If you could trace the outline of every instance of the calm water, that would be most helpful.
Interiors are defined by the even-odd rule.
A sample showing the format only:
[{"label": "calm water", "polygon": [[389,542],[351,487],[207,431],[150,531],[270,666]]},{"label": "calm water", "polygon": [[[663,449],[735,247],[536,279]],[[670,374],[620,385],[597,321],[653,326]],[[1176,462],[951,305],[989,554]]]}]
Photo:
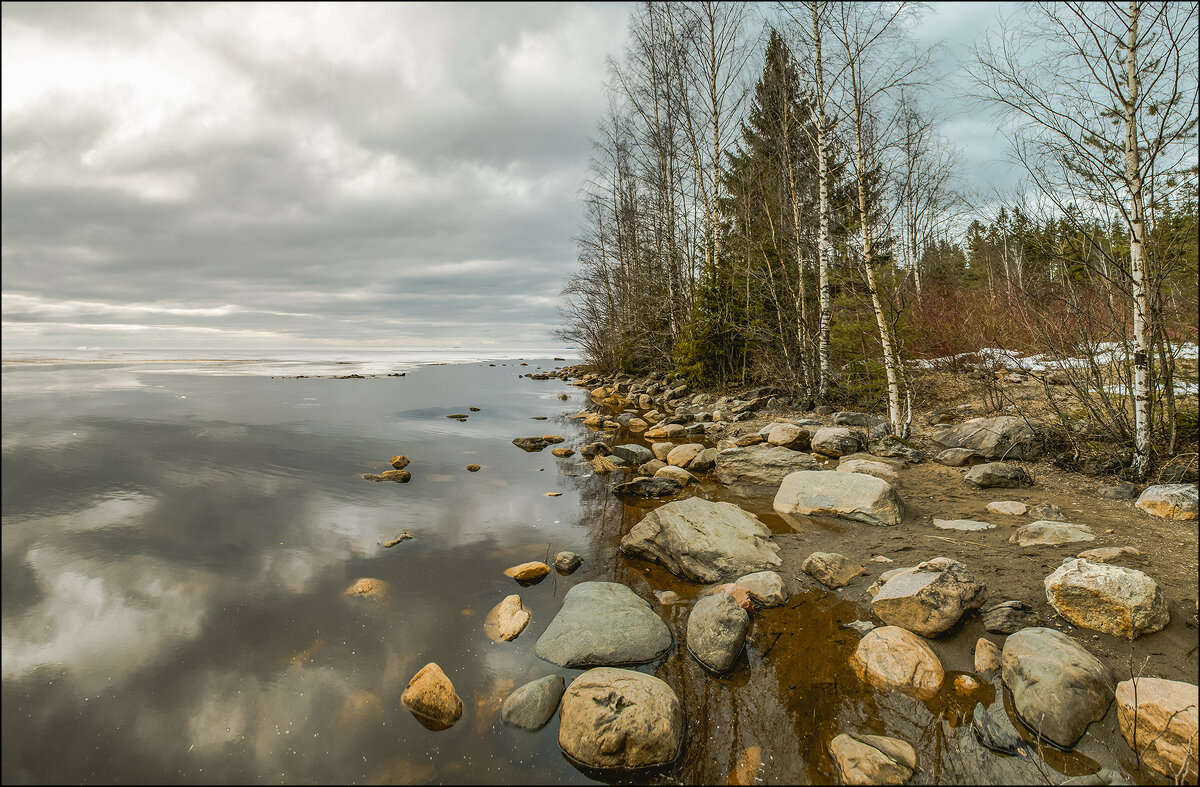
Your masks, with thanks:
[{"label": "calm water", "polygon": [[[92,357],[40,362],[6,353],[3,375],[3,782],[10,783],[583,783],[593,781],[562,758],[555,720],[537,734],[506,727],[498,721],[498,706],[514,687],[547,674],[576,675],[534,657],[532,649],[572,584],[586,580],[623,581],[645,599],[670,588],[690,603],[703,589],[617,551],[618,540],[648,508],[622,505],[584,463],[516,449],[512,437],[557,432],[576,448],[592,438],[567,415],[583,408],[583,392],[558,380],[532,381],[519,375],[560,365],[547,358],[484,360],[462,352],[454,364],[417,366],[412,354],[235,359],[185,352],[166,363],[133,353],[116,361]],[[913,782],[1023,781],[1038,774],[981,750],[959,725],[973,704],[946,690],[929,704],[864,689],[845,665],[859,638],[838,625],[863,615],[857,605],[827,593],[796,593],[785,608],[756,611],[747,650],[735,670],[720,679],[709,676],[678,645],[662,661],[639,668],[667,680],[684,703],[688,729],[683,757],[656,781],[724,784],[739,765],[762,783],[836,782],[825,750],[831,737],[847,729],[899,735],[919,747],[924,770]],[[398,701],[410,677],[430,660],[444,668],[465,703],[464,718],[446,732],[425,730]],[[547,558],[565,548],[587,558],[580,571],[523,589],[501,573],[512,564]],[[494,644],[482,630],[486,611],[515,591],[532,611],[532,623],[516,641]],[[762,500],[740,500],[709,484],[695,493],[739,502],[765,519],[786,552],[792,532]],[[382,471],[396,452],[411,457],[412,483],[373,483],[360,476]],[[343,592],[362,576],[387,583],[380,599],[346,597]],[[269,374],[385,374],[405,370],[405,377],[282,379]],[[690,604],[660,609],[679,643]],[[415,537],[387,550],[378,544],[408,530]],[[481,407],[463,423],[444,416]]]}]

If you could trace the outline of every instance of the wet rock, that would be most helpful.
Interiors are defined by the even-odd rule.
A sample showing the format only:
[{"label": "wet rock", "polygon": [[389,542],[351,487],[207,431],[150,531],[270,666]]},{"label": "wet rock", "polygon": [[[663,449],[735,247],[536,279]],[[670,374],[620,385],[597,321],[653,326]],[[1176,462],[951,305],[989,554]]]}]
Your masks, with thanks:
[{"label": "wet rock", "polygon": [[1114,565],[1093,563],[1083,559],[1073,558],[1067,560],[1044,580],[1047,600],[1060,615],[1075,625],[1121,637],[1130,638],[1160,630],[1168,624],[1169,616],[1162,592],[1155,581],[1141,571]]},{"label": "wet rock", "polygon": [[1141,753],[1145,764],[1178,783],[1196,783],[1198,778],[1197,759],[1200,746],[1198,727],[1200,720],[1200,695],[1196,684],[1162,679],[1140,677],[1118,683],[1115,694],[1120,731],[1133,751]]},{"label": "wet rock", "polygon": [[507,576],[519,582],[530,583],[541,579],[550,573],[550,567],[544,563],[539,561],[531,561],[506,569],[503,573]]},{"label": "wet rock", "polygon": [[704,448],[703,444],[693,443],[690,443],[677,446],[670,451],[667,456],[666,461],[668,465],[676,467],[686,467]]},{"label": "wet rock", "polygon": [[861,636],[865,636],[869,632],[878,627],[874,622],[862,620],[856,620],[849,623],[842,624],[840,628],[845,628],[853,630]]},{"label": "wet rock", "polygon": [[650,447],[655,459],[663,461],[664,463],[671,450],[675,449],[675,444],[670,442],[654,442]]},{"label": "wet rock", "polygon": [[861,446],[859,439],[849,429],[841,427],[823,427],[817,429],[811,438],[811,446],[812,450],[824,455],[836,458],[859,451]]},{"label": "wet rock", "polygon": [[540,451],[552,444],[563,441],[562,438],[555,440],[550,440],[546,438],[554,436],[540,436],[536,437],[520,437],[512,439],[512,443],[526,452],[535,452]]},{"label": "wet rock", "polygon": [[1134,783],[1129,781],[1116,770],[1109,768],[1103,768],[1093,773],[1074,777],[1065,780],[1060,783],[1059,787],[1090,787],[1112,785],[1129,785]]},{"label": "wet rock", "polygon": [[727,777],[726,783],[732,785],[750,785],[755,784],[763,765],[761,747],[756,745],[748,747],[741,752],[733,768]]},{"label": "wet rock", "polygon": [[808,454],[777,446],[755,446],[747,448],[732,448],[719,451],[715,461],[715,473],[720,483],[749,491],[770,489],[774,491],[788,474],[802,470],[816,470],[818,463]]},{"label": "wet rock", "polygon": [[1017,516],[1022,516],[1026,514],[1028,510],[1027,504],[1017,501],[996,501],[988,503],[986,508],[989,512],[993,513]]},{"label": "wet rock", "polygon": [[1163,484],[1148,487],[1138,498],[1135,504],[1137,508],[1153,516],[1170,519],[1185,520],[1196,520],[1198,509],[1198,489],[1196,484],[1178,483],[1180,484]]},{"label": "wet rock", "polygon": [[668,466],[665,462],[655,459],[645,463],[637,468],[638,475],[650,476],[653,477],[661,469]]},{"label": "wet rock", "polygon": [[1025,628],[1039,625],[1038,617],[1029,605],[1018,600],[1008,600],[1000,603],[983,610],[981,615],[984,626],[988,632],[995,633],[1011,634]]},{"label": "wet rock", "polygon": [[934,461],[940,464],[953,467],[970,466],[984,463],[988,460],[977,451],[967,448],[950,448],[937,453],[934,457]]},{"label": "wet rock", "polygon": [[714,448],[706,448],[695,456],[685,467],[692,472],[710,472],[715,466],[716,458],[719,452]]},{"label": "wet rock", "polygon": [[638,444],[626,444],[612,447],[610,453],[624,459],[630,464],[634,466],[642,464],[656,458],[650,449]]},{"label": "wet rock", "polygon": [[736,576],[755,571],[777,568],[781,562],[770,532],[757,517],[731,503],[707,501],[701,498],[688,498],[661,506],[648,514],[628,532],[619,545],[622,552],[661,563],[676,575],[692,581],[707,583],[716,582],[727,576]]},{"label": "wet rock", "polygon": [[517,688],[505,699],[500,709],[500,717],[504,724],[529,731],[535,731],[544,727],[554,715],[565,689],[564,679],[559,675],[549,675]]},{"label": "wet rock", "polygon": [[885,622],[893,626],[899,626],[926,637],[932,637],[948,629],[955,624],[965,611],[982,606],[985,594],[985,587],[973,577],[962,563],[940,556],[894,576],[885,582],[871,603],[872,611]]},{"label": "wet rock", "polygon": [[1142,553],[1137,549],[1132,547],[1125,546],[1121,547],[1105,547],[1089,549],[1078,554],[1077,557],[1095,563],[1108,563],[1125,556],[1140,556]]},{"label": "wet rock", "polygon": [[968,675],[958,675],[953,682],[953,686],[956,693],[963,696],[966,696],[979,689],[980,683],[975,679]]},{"label": "wet rock", "polygon": [[389,548],[398,545],[404,541],[412,539],[413,537],[410,532],[405,531],[395,538],[381,542],[382,547]]},{"label": "wet rock", "polygon": [[1061,508],[1054,504],[1050,503],[1043,503],[1033,507],[1028,510],[1028,514],[1032,519],[1042,521],[1057,521],[1061,522],[1066,521],[1065,515]]},{"label": "wet rock", "polygon": [[391,481],[399,483],[406,483],[412,479],[410,471],[403,469],[386,471],[380,474],[364,474],[363,478],[368,480],[377,481]]},{"label": "wet rock", "polygon": [[591,465],[596,473],[602,475],[606,475],[617,470],[619,466],[607,456],[603,455],[597,455],[591,459]]},{"label": "wet rock", "polygon": [[990,640],[981,637],[976,642],[973,661],[974,671],[982,676],[987,677],[1001,668],[1001,648]]},{"label": "wet rock", "polygon": [[684,729],[683,710],[676,694],[665,682],[652,676],[629,670],[601,668],[587,671],[573,680],[562,698],[558,739],[560,747],[570,760],[589,768],[626,770],[667,765],[676,759],[681,749]]},{"label": "wet rock", "polygon": [[389,458],[389,463],[394,469],[401,470],[407,467],[410,463],[410,459],[402,455],[396,455]]},{"label": "wet rock", "polygon": [[574,455],[575,451],[569,448],[555,448],[551,450],[551,454],[557,458],[569,458]]},{"label": "wet rock", "polygon": [[898,524],[902,521],[904,509],[899,496],[888,483],[872,476],[859,473],[814,470],[794,472],[784,478],[773,501],[773,510],[784,515],[822,515],[848,519],[881,526]]},{"label": "wet rock", "polygon": [[972,729],[977,739],[984,747],[1002,754],[1017,755],[1028,747],[1004,711],[1002,706],[994,713],[985,708],[981,703],[977,703],[972,714]]},{"label": "wet rock", "polygon": [[998,487],[1013,488],[1031,485],[1032,481],[1023,469],[1001,462],[990,462],[972,467],[965,477],[965,481],[981,488],[993,488]]},{"label": "wet rock", "polygon": [[1106,499],[1114,499],[1118,500],[1133,499],[1138,497],[1137,488],[1133,483],[1123,482],[1115,485],[1100,487],[1096,493],[1098,497]]},{"label": "wet rock", "polygon": [[609,452],[609,448],[604,442],[595,442],[584,445],[580,450],[580,454],[586,459],[591,459],[597,456],[607,455]]},{"label": "wet rock", "polygon": [[769,444],[799,451],[809,450],[810,444],[810,437],[807,430],[794,424],[780,423],[774,425],[766,436],[766,440]]},{"label": "wet rock", "polygon": [[1002,651],[1002,680],[1011,693],[1014,709],[1024,724],[1060,748],[1072,748],[1090,723],[1103,718],[1112,700],[1113,675],[1098,659],[1066,635],[1049,628],[1034,627],[1023,629],[1008,637]]},{"label": "wet rock", "polygon": [[470,472],[477,472],[481,469],[480,465],[472,463],[465,466],[465,469]]},{"label": "wet rock", "polygon": [[634,417],[629,420],[627,427],[631,432],[638,433],[644,432],[649,428],[649,424],[641,418]]},{"label": "wet rock", "polygon": [[966,519],[953,519],[949,520],[945,519],[934,518],[932,522],[934,526],[940,529],[945,529],[963,531],[981,531],[995,528],[994,524],[981,521]]},{"label": "wet rock", "polygon": [[859,643],[850,660],[851,666],[861,680],[881,690],[896,690],[923,700],[933,697],[937,692],[944,678],[944,670],[937,656],[921,638],[906,629],[889,625],[869,631]]},{"label": "wet rock", "polygon": [[840,472],[861,473],[873,476],[893,485],[899,483],[899,476],[891,467],[880,462],[856,459],[847,461],[841,461],[836,469]]},{"label": "wet rock", "polygon": [[735,584],[745,589],[756,604],[763,607],[775,607],[784,604],[788,599],[788,594],[781,576],[773,571],[762,571],[745,575],[736,580]]},{"label": "wet rock", "polygon": [[838,553],[814,552],[807,557],[801,566],[801,570],[808,574],[825,586],[834,589],[843,587],[856,577],[865,572],[863,567],[849,558]]},{"label": "wet rock", "polygon": [[1010,459],[1027,460],[1036,458],[1039,452],[1035,433],[1025,419],[1015,416],[1000,416],[985,418],[974,418],[956,426],[934,428],[933,441],[947,448],[964,448],[976,450],[987,459]]},{"label": "wet rock", "polygon": [[741,652],[749,626],[749,615],[729,593],[722,593],[706,596],[698,601],[689,615],[687,625],[687,646],[690,653],[709,671],[719,674],[728,671]]},{"label": "wet rock", "polygon": [[554,556],[553,560],[554,568],[558,571],[565,574],[572,574],[584,561],[583,557],[573,552],[567,551],[560,551]]},{"label": "wet rock", "polygon": [[872,735],[855,735],[840,734],[831,741],[829,751],[836,767],[842,784],[849,785],[886,785],[903,784],[912,776],[916,768],[916,752],[910,745],[898,739]]},{"label": "wet rock", "polygon": [[1047,545],[1054,546],[1069,543],[1095,540],[1090,528],[1085,525],[1051,521],[1036,521],[1018,528],[1014,534],[1009,538],[1010,543],[1015,543],[1023,547],[1030,546]]},{"label": "wet rock", "polygon": [[535,645],[535,655],[563,667],[583,668],[601,665],[639,664],[657,659],[669,650],[674,641],[670,631],[646,601],[642,599],[626,586],[608,582],[581,582],[568,589],[561,608]]},{"label": "wet rock", "polygon": [[484,625],[487,636],[495,642],[510,641],[516,638],[526,627],[531,617],[530,612],[524,608],[519,595],[513,594],[506,597],[488,613]]},{"label": "wet rock", "polygon": [[657,476],[649,478],[641,478],[613,486],[613,494],[623,498],[627,497],[647,499],[668,497],[681,491],[682,487],[680,482],[671,478]]},{"label": "wet rock", "polygon": [[417,719],[426,728],[436,731],[447,729],[461,718],[463,705],[451,681],[436,663],[431,662],[423,667],[411,680],[401,696],[401,702]]}]

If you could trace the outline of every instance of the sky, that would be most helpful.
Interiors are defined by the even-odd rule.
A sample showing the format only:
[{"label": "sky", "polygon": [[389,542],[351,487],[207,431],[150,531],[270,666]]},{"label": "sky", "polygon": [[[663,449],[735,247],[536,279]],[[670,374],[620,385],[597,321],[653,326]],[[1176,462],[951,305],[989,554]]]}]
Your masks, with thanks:
[{"label": "sky", "polygon": [[[2,13],[2,340],[4,347],[268,348],[337,346],[518,348],[555,346],[561,289],[574,267],[582,213],[577,198],[591,154],[589,138],[605,108],[605,59],[624,47],[628,3],[199,4],[5,3]],[[923,43],[946,42],[945,69],[996,16],[999,3],[935,3],[919,29]],[[1002,153],[992,124],[977,112],[952,118],[944,130],[962,150],[967,174],[996,178]]]}]

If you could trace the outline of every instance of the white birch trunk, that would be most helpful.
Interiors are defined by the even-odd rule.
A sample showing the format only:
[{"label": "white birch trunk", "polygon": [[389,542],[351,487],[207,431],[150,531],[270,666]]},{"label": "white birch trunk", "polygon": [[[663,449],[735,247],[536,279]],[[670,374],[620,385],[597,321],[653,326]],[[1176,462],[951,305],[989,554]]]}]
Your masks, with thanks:
[{"label": "white birch trunk", "polygon": [[1133,0],[1130,4],[1130,21],[1127,50],[1127,84],[1128,94],[1124,104],[1126,136],[1125,143],[1126,180],[1130,198],[1131,236],[1131,272],[1133,307],[1134,357],[1134,389],[1132,393],[1134,406],[1135,452],[1133,469],[1138,478],[1143,478],[1149,468],[1151,444],[1149,363],[1151,355],[1148,313],[1147,263],[1145,245],[1145,219],[1136,112],[1139,84],[1137,69],[1137,37],[1140,2]]},{"label": "white birch trunk", "polygon": [[819,241],[818,246],[819,308],[818,355],[818,397],[825,398],[831,376],[830,349],[832,291],[829,273],[829,212],[827,154],[827,138],[821,38],[815,2],[810,5],[815,46],[815,77],[817,96],[817,121],[819,200]]}]

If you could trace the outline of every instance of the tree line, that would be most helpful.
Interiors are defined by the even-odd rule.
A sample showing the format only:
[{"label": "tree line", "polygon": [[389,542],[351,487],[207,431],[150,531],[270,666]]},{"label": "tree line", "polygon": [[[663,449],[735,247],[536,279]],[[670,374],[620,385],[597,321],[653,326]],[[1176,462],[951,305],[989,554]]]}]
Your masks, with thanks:
[{"label": "tree line", "polygon": [[944,132],[951,114],[933,101],[935,51],[918,45],[913,34],[925,9],[915,3],[644,2],[631,11],[625,52],[609,59],[608,109],[598,126],[588,180],[581,190],[586,222],[578,238],[578,268],[566,284],[563,338],[577,345],[588,362],[607,372],[677,371],[699,385],[771,384],[807,400],[849,402],[886,411],[895,434],[909,434],[921,359],[958,356],[987,347],[1092,361],[1082,368],[1064,367],[1090,415],[1133,449],[1135,473],[1145,474],[1155,452],[1177,451],[1180,409],[1174,393],[1179,341],[1196,341],[1197,201],[1196,4],[1130,2],[1033,4],[974,49],[965,69],[973,88],[971,111],[990,106],[1024,180],[1021,192],[1002,198],[964,180],[960,155]]}]

